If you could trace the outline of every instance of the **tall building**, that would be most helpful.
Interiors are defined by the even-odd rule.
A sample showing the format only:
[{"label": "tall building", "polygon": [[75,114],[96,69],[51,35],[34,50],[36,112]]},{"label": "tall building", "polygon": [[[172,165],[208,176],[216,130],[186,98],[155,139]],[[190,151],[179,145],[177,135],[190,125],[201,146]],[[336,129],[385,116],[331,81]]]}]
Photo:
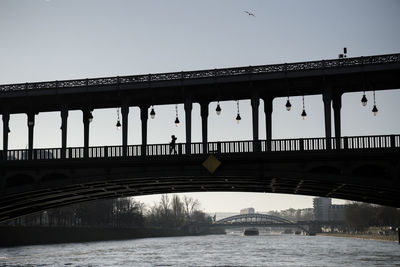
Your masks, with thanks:
[{"label": "tall building", "polygon": [[241,209],[240,212],[240,214],[253,214],[255,213],[255,209],[250,207],[250,208]]},{"label": "tall building", "polygon": [[329,220],[332,221],[344,221],[344,210],[346,205],[331,205],[329,209]]},{"label": "tall building", "polygon": [[314,220],[321,221],[343,221],[344,219],[344,214],[345,206],[347,205],[334,205],[332,204],[332,200],[329,198],[325,198],[319,197],[313,199],[314,215]]},{"label": "tall building", "polygon": [[332,204],[332,200],[329,198],[318,197],[313,199],[314,215],[314,220],[321,221],[329,221],[330,217],[329,216],[330,207]]}]

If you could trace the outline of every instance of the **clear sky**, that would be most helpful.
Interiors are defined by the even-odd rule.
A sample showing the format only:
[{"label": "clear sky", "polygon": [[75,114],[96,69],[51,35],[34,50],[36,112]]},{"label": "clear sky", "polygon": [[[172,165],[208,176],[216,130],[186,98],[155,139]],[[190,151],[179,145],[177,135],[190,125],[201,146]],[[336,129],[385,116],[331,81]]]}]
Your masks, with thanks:
[{"label": "clear sky", "polygon": [[[157,0],[136,1],[120,0],[0,0],[0,84],[39,81],[128,75],[291,62],[337,58],[343,47],[347,47],[349,56],[364,56],[400,52],[400,0],[372,1],[368,0],[336,1],[311,0],[299,1],[271,1],[207,0],[199,1]],[[399,113],[400,89],[376,93],[376,100],[379,111],[377,117],[372,116],[372,93],[367,91],[368,107],[362,107],[360,101],[363,92],[343,95],[342,122],[342,135],[366,135],[400,133]],[[284,109],[285,99],[274,99],[273,138],[317,137],[324,136],[322,96],[306,96],[305,103],[308,116],[306,120],[301,120],[301,99],[296,97],[291,100],[293,107],[289,113]],[[200,200],[205,211],[237,211],[242,208],[251,206],[260,211],[293,208],[312,207],[312,197],[271,194],[219,193],[190,194]],[[242,100],[240,104],[241,122],[238,126],[235,121],[236,113],[234,102],[221,102],[222,114],[217,117],[214,111],[216,103],[210,103],[209,130],[209,140],[247,140],[252,139],[250,101]],[[175,106],[156,106],[156,118],[148,122],[148,143],[168,143],[171,134],[175,134],[180,142],[185,142],[183,105],[178,103],[181,127],[176,128],[173,122],[175,118]],[[121,133],[115,129],[117,109],[95,110],[90,136],[90,145],[121,145]],[[61,147],[60,113],[40,113],[36,119],[34,147]],[[9,143],[10,149],[23,148],[27,146],[26,114],[13,114],[10,123],[11,132]],[[83,134],[82,115],[81,111],[72,111],[69,116],[68,146],[83,146]],[[141,140],[139,109],[131,106],[128,144],[139,144]],[[201,141],[200,107],[195,103],[192,115],[192,141]],[[265,117],[260,107],[260,138],[265,138]],[[159,199],[159,195],[136,198],[150,204]],[[2,147],[2,124],[0,124],[0,144]],[[256,17],[247,15],[244,11],[252,11]]]}]

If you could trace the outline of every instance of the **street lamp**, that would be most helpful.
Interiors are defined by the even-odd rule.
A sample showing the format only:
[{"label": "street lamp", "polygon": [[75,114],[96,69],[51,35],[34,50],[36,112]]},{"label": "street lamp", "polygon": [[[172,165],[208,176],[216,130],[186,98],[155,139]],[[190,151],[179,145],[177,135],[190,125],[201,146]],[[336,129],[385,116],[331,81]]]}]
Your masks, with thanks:
[{"label": "street lamp", "polygon": [[287,111],[290,111],[292,106],[289,99],[289,95],[285,106]]},{"label": "street lamp", "polygon": [[176,118],[174,124],[175,122],[176,127],[178,127],[180,122],[178,116],[178,106],[177,103],[175,107],[176,111]]},{"label": "street lamp", "polygon": [[92,112],[89,112],[88,119],[89,122],[92,122],[93,121],[93,117]]},{"label": "street lamp", "polygon": [[150,112],[151,119],[154,119],[156,114],[154,110],[154,107],[153,104]]},{"label": "street lamp", "polygon": [[375,91],[374,89],[373,94],[374,105],[372,111],[374,116],[376,116],[378,112],[378,110],[376,106]]},{"label": "street lamp", "polygon": [[218,100],[216,110],[216,114],[219,115],[221,114],[221,108],[219,102]]},{"label": "street lamp", "polygon": [[363,93],[363,96],[361,100],[362,106],[366,106],[367,105],[367,101],[368,101],[365,94],[365,90]]},{"label": "street lamp", "polygon": [[117,130],[120,130],[121,126],[119,115],[119,108],[117,108],[117,121],[116,126]]},{"label": "street lamp", "polygon": [[241,118],[239,108],[239,100],[237,100],[237,115],[236,120],[239,125]]},{"label": "street lamp", "polygon": [[304,96],[304,94],[302,98],[303,106],[303,110],[301,114],[302,119],[303,119],[304,121],[307,116],[307,114],[305,110]]}]

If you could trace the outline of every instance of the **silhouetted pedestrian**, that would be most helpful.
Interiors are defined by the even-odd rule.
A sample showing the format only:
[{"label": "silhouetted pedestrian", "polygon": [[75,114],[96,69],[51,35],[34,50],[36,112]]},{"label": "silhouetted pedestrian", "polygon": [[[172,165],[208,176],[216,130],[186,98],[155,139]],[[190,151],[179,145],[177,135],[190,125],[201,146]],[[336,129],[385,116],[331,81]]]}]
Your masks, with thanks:
[{"label": "silhouetted pedestrian", "polygon": [[174,154],[178,153],[176,151],[176,143],[177,137],[174,136],[176,135],[172,135],[171,137],[170,148],[170,153],[171,155],[173,151],[173,155]]}]

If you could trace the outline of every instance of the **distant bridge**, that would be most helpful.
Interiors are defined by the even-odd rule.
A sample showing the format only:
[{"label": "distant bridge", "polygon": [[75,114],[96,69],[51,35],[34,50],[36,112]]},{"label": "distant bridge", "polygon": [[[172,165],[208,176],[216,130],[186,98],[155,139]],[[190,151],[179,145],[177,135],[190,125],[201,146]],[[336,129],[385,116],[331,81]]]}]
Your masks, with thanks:
[{"label": "distant bridge", "polygon": [[244,214],[236,215],[224,218],[215,222],[214,225],[220,225],[226,227],[247,227],[251,226],[260,227],[294,227],[302,229],[305,233],[309,234],[309,230],[303,226],[310,224],[304,223],[302,224],[295,222],[276,216],[269,215],[263,214],[255,213],[253,214]]}]

